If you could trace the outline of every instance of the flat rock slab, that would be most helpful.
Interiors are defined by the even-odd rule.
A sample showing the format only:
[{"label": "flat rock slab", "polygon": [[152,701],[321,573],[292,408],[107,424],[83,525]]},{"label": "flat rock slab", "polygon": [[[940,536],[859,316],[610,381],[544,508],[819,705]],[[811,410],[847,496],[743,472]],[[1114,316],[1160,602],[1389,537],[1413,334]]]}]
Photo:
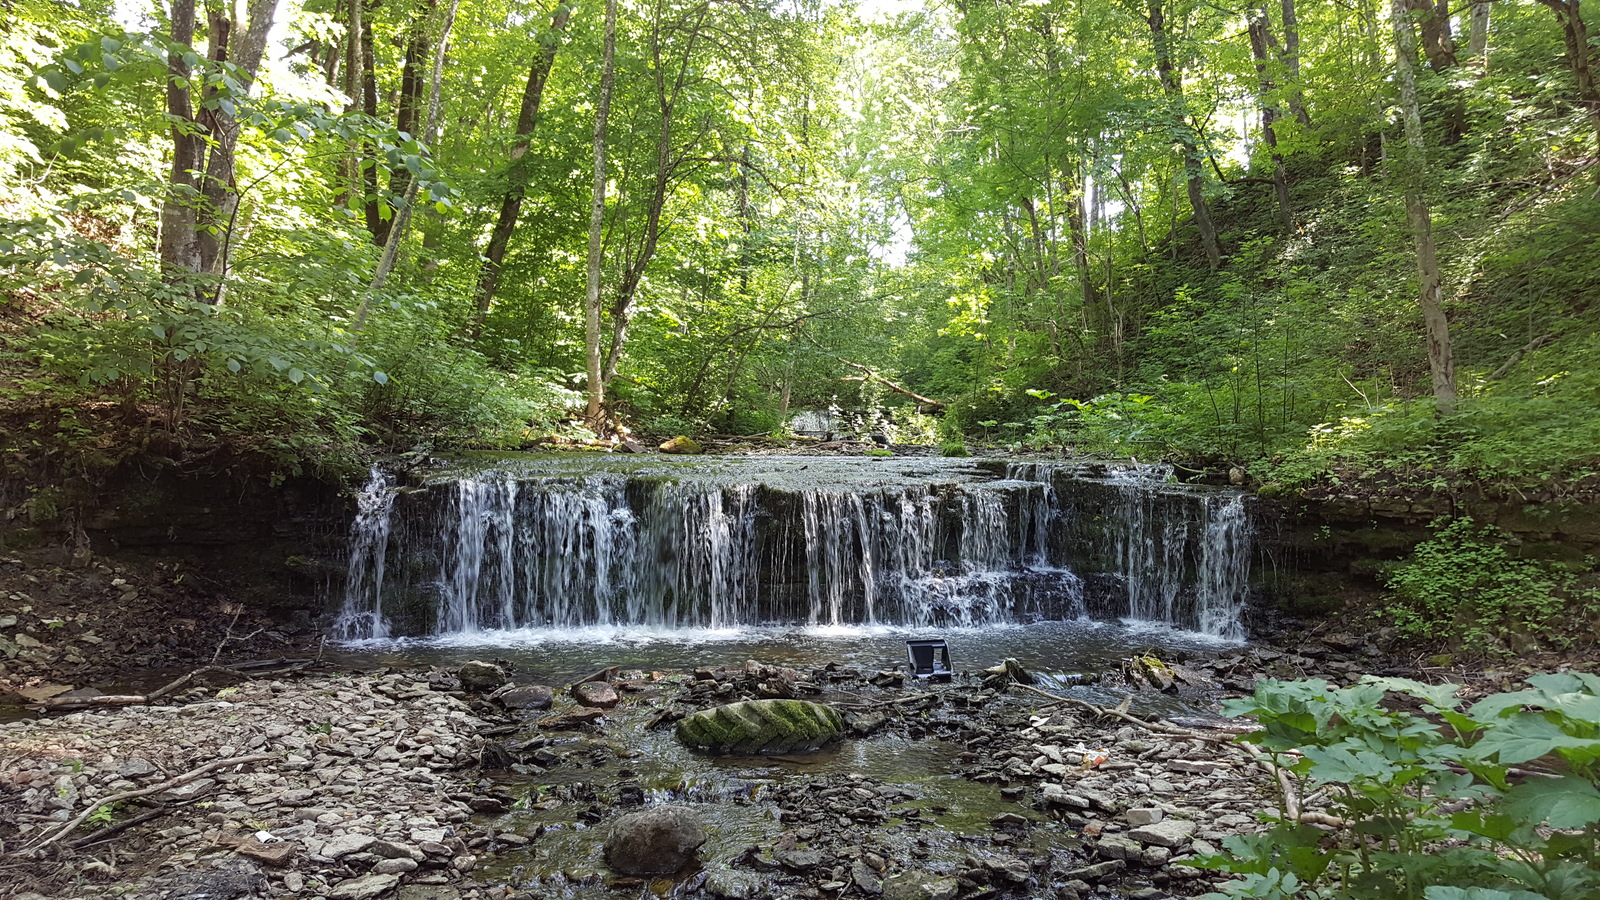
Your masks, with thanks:
[{"label": "flat rock slab", "polygon": [[328,894],[329,900],[376,900],[394,890],[399,885],[400,877],[392,874],[370,874],[361,877],[340,882]]},{"label": "flat rock slab", "polygon": [[843,736],[845,728],[841,715],[831,707],[806,701],[781,699],[747,701],[716,707],[687,716],[678,723],[676,731],[678,739],[691,748],[712,753],[786,753],[814,750]]},{"label": "flat rock slab", "polygon": [[1141,843],[1172,849],[1179,849],[1189,843],[1197,827],[1194,821],[1179,819],[1169,819],[1160,822],[1132,829],[1127,833],[1128,837]]}]

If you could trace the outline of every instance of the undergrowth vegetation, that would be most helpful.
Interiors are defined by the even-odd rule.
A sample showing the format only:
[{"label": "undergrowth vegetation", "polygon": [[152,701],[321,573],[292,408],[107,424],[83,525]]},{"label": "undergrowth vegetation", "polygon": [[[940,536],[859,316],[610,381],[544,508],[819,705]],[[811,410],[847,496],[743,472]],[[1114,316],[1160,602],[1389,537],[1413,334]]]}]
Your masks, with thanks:
[{"label": "undergrowth vegetation", "polygon": [[[1224,702],[1225,713],[1255,717],[1260,729],[1239,739],[1257,745],[1287,779],[1268,832],[1225,839],[1226,852],[1197,860],[1196,864],[1240,876],[1210,898],[1397,900],[1593,900],[1600,889],[1600,675],[1570,672],[1532,676],[1525,690],[1493,694],[1470,704],[1457,698],[1459,684],[1430,685],[1405,679],[1368,677],[1360,685],[1336,690],[1323,681],[1260,681],[1253,697]],[[1300,801],[1320,796],[1328,812],[1307,817]],[[1387,693],[1410,703],[1385,702]]]}]

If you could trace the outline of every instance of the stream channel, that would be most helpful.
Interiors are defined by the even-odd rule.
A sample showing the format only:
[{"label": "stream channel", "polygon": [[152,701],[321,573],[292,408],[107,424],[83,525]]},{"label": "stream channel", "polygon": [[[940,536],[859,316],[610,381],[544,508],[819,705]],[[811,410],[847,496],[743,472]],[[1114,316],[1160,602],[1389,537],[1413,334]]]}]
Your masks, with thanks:
[{"label": "stream channel", "polygon": [[[606,665],[648,674],[758,662],[808,672],[829,664],[869,674],[904,666],[908,638],[944,638],[958,676],[945,691],[982,698],[977,673],[1009,656],[1040,676],[1043,687],[1113,706],[1124,693],[1080,683],[1082,674],[1110,670],[1125,656],[1152,649],[1172,659],[1240,645],[1251,548],[1243,493],[1179,484],[1163,466],[912,458],[751,457],[686,458],[540,454],[475,456],[400,478],[374,471],[352,529],[347,587],[334,629],[343,659],[366,666],[453,666],[474,658],[508,663],[518,682],[563,685]],[[499,784],[515,801],[498,828],[538,837],[525,847],[500,854],[489,873],[555,896],[605,896],[601,821],[625,791],[697,808],[711,838],[700,854],[709,871],[793,833],[774,797],[800,784],[861,782],[889,803],[879,831],[886,852],[915,856],[933,870],[954,868],[993,839],[993,817],[1021,807],[956,772],[961,744],[892,729],[799,757],[709,757],[685,751],[668,729],[647,729],[656,705],[625,700],[595,732],[542,735],[531,727],[510,741],[543,746],[551,766],[525,767]],[[1045,816],[1020,839],[1035,855],[1071,854],[1077,846],[1076,828]],[[1136,695],[1134,711],[1205,717],[1204,698]],[[1026,703],[1003,696],[986,715],[1026,726]],[[864,698],[830,688],[821,701]],[[662,882],[655,893],[683,893],[686,885]]]}]

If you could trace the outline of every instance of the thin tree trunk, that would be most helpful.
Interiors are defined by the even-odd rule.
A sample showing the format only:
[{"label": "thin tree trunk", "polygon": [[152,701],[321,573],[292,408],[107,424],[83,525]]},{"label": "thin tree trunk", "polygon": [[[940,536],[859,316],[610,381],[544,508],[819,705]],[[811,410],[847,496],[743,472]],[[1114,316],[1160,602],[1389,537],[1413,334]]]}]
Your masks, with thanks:
[{"label": "thin tree trunk", "polygon": [[[353,330],[359,334],[365,322],[373,293],[382,289],[397,262],[399,247],[410,225],[419,188],[418,182],[408,179],[404,194],[395,211],[382,253],[367,295],[356,318]],[[420,141],[431,150],[436,139],[441,105],[442,73],[450,35],[462,0],[452,0],[442,22],[439,37],[433,48],[433,55],[428,81],[428,108]]]},{"label": "thin tree trunk", "polygon": [[1405,0],[1405,7],[1408,12],[1408,20],[1415,22],[1421,34],[1421,46],[1434,73],[1443,75],[1456,65],[1455,47],[1449,24],[1448,8],[1445,0]]},{"label": "thin tree trunk", "polygon": [[1282,154],[1278,150],[1278,143],[1275,126],[1279,111],[1271,97],[1275,88],[1268,73],[1268,22],[1266,8],[1264,4],[1251,18],[1248,28],[1249,37],[1258,77],[1258,104],[1261,112],[1263,139],[1269,148],[1273,169],[1272,177],[1281,225],[1285,234],[1293,234],[1295,226]]},{"label": "thin tree trunk", "polygon": [[1301,80],[1300,37],[1295,0],[1281,0],[1282,26],[1284,34],[1284,43],[1281,57],[1284,62],[1291,89],[1288,98],[1291,111],[1302,127],[1310,129],[1311,120],[1305,104]]},{"label": "thin tree trunk", "polygon": [[1491,0],[1470,0],[1469,54],[1474,58],[1479,60],[1485,71],[1487,71],[1487,55],[1488,35],[1491,19]]},{"label": "thin tree trunk", "polygon": [[1439,413],[1446,416],[1454,411],[1457,401],[1453,355],[1447,317],[1444,311],[1442,278],[1431,228],[1431,215],[1426,191],[1428,167],[1413,61],[1415,51],[1407,9],[1408,0],[1391,0],[1390,12],[1395,42],[1396,75],[1401,89],[1402,110],[1407,151],[1398,172],[1405,183],[1405,204],[1413,237],[1421,286],[1419,303],[1423,316],[1433,391]]},{"label": "thin tree trunk", "polygon": [[204,166],[205,135],[200,133],[194,118],[191,96],[187,85],[193,73],[180,50],[192,46],[196,22],[196,0],[173,0],[171,10],[171,36],[175,51],[168,57],[167,108],[174,148],[169,178],[169,188],[163,202],[160,256],[167,279],[178,279],[193,275],[201,270],[196,229],[197,217],[197,180]]},{"label": "thin tree trunk", "polygon": [[[204,201],[199,213],[197,240],[200,270],[217,277],[219,282],[210,297],[215,304],[223,301],[223,281],[229,262],[229,248],[239,202],[236,180],[236,148],[240,127],[235,118],[224,109],[219,108],[212,113],[209,131],[212,139],[201,193]],[[236,67],[243,77],[243,88],[249,92],[258,71],[279,0],[252,0],[248,8],[248,19],[242,36],[238,36],[238,23],[212,22],[213,33],[223,32],[234,39],[232,48],[223,43],[222,56]]]},{"label": "thin tree trunk", "polygon": [[[361,182],[365,192],[365,221],[374,243],[380,247],[386,244],[391,222],[382,217],[382,205],[378,197],[378,170],[375,164],[376,149],[364,142],[362,151],[363,162]],[[371,120],[376,121],[378,116],[376,70],[373,29],[371,22],[364,22],[361,32],[362,66],[360,81],[361,108]]]},{"label": "thin tree trunk", "polygon": [[662,218],[676,166],[672,144],[675,115],[702,26],[710,10],[709,5],[703,3],[698,8],[671,87],[667,85],[666,67],[661,52],[659,7],[651,51],[659,113],[653,185],[640,245],[631,261],[624,267],[610,310],[613,337],[603,365],[602,380],[607,385],[616,377],[631,323],[632,306],[644,274],[658,247]]},{"label": "thin tree trunk", "polygon": [[[1574,76],[1580,103],[1596,131],[1597,154],[1600,154],[1600,87],[1597,87],[1595,69],[1600,66],[1595,59],[1595,52],[1591,46],[1581,8],[1581,0],[1538,0],[1554,13],[1563,30],[1568,65]],[[1600,165],[1595,168],[1595,179],[1600,183]]]},{"label": "thin tree trunk", "polygon": [[593,427],[599,428],[602,421],[605,384],[601,377],[600,332],[601,320],[600,294],[602,258],[602,242],[606,192],[606,136],[614,79],[614,64],[617,0],[607,0],[603,43],[600,92],[597,107],[593,145],[594,173],[588,246],[587,287],[585,306],[585,340],[588,401],[587,418]]},{"label": "thin tree trunk", "polygon": [[1183,156],[1183,165],[1187,183],[1187,191],[1209,268],[1214,271],[1220,267],[1221,260],[1217,232],[1204,191],[1204,176],[1200,161],[1197,137],[1188,123],[1181,74],[1176,65],[1171,46],[1171,36],[1167,28],[1162,0],[1149,0],[1147,21],[1152,35],[1158,77],[1170,106]]},{"label": "thin tree trunk", "polygon": [[[511,151],[506,190],[502,197],[500,210],[485,251],[475,292],[475,312],[465,333],[470,338],[476,338],[481,331],[497,290],[502,265],[517,224],[532,174],[531,161],[528,157],[539,116],[543,93],[560,45],[553,38],[541,51],[532,64],[520,107],[517,128],[517,140]],[[565,30],[572,8],[562,2],[551,17],[551,31],[557,34]]]}]

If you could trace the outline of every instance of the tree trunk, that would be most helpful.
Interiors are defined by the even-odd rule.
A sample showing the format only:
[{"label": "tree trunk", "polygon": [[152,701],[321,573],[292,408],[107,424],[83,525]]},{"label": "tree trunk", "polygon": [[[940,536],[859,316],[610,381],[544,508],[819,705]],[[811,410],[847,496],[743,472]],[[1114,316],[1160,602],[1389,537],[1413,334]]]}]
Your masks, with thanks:
[{"label": "tree trunk", "polygon": [[1491,0],[1470,0],[1469,54],[1479,61],[1487,72],[1487,51],[1488,35],[1491,18]]},{"label": "tree trunk", "polygon": [[594,174],[588,242],[587,287],[585,306],[585,340],[588,402],[587,417],[592,426],[598,429],[602,422],[605,384],[601,376],[600,335],[601,317],[600,297],[603,229],[606,193],[606,134],[614,81],[614,64],[617,0],[607,0],[605,17],[600,87],[593,142]]},{"label": "tree trunk", "polygon": [[[1600,89],[1597,85],[1595,71],[1600,65],[1596,63],[1595,52],[1591,46],[1579,0],[1538,0],[1551,9],[1562,28],[1569,68],[1574,75],[1581,108],[1584,109],[1596,132],[1597,154],[1600,154]],[[1595,177],[1600,183],[1600,165],[1595,168]]]},{"label": "tree trunk", "polygon": [[[376,164],[376,148],[364,143],[362,150],[362,166],[361,181],[365,194],[364,212],[366,224],[374,243],[381,247],[386,243],[391,221],[382,218],[382,205],[378,197],[378,172]],[[370,120],[376,121],[378,117],[376,70],[373,29],[371,22],[364,22],[361,31],[362,63],[359,88],[361,100],[361,108]]]},{"label": "tree trunk", "polygon": [[[199,214],[197,241],[201,271],[218,277],[218,285],[212,297],[214,303],[223,301],[223,281],[229,262],[229,249],[239,201],[236,179],[236,149],[240,126],[231,114],[221,108],[212,112],[210,132],[212,139],[202,191],[204,202]],[[241,37],[237,35],[237,22],[224,25],[219,21],[212,22],[213,33],[221,32],[229,35],[234,46],[223,51],[225,58],[234,64],[243,76],[243,87],[248,92],[258,71],[272,24],[278,0],[252,0],[247,13],[249,20]]]},{"label": "tree trunk", "polygon": [[175,51],[168,58],[167,108],[174,148],[169,180],[169,189],[163,203],[160,255],[166,277],[170,280],[193,275],[201,270],[196,228],[198,207],[197,179],[204,166],[205,136],[197,130],[188,83],[193,71],[181,54],[181,49],[191,46],[194,38],[196,10],[195,0],[173,0],[171,10],[171,36]]},{"label": "tree trunk", "polygon": [[1284,42],[1281,57],[1284,63],[1291,90],[1288,98],[1291,111],[1302,127],[1309,129],[1312,122],[1305,104],[1301,83],[1300,38],[1295,0],[1281,0],[1282,26],[1284,34]]},{"label": "tree trunk", "polygon": [[624,267],[610,310],[612,337],[602,371],[602,381],[607,385],[616,377],[629,330],[633,303],[644,274],[658,247],[662,218],[677,164],[673,151],[673,126],[678,103],[683,91],[693,53],[709,10],[709,4],[702,4],[697,9],[672,85],[667,84],[666,64],[661,52],[659,11],[651,47],[652,63],[659,113],[653,184],[640,245],[632,258]]},{"label": "tree trunk", "polygon": [[1188,195],[1209,267],[1213,272],[1220,267],[1221,258],[1216,228],[1204,192],[1204,176],[1200,161],[1197,137],[1189,125],[1181,76],[1174,60],[1162,0],[1149,0],[1147,21],[1152,35],[1158,77],[1169,104],[1183,155],[1183,166],[1186,178]]},{"label": "tree trunk", "polygon": [[[233,115],[220,108],[195,111],[191,67],[177,54],[168,59],[167,112],[173,124],[174,155],[169,178],[172,189],[163,205],[160,256],[169,278],[203,274],[220,278],[226,274],[229,242],[237,209],[236,150],[239,127]],[[251,0],[242,36],[238,24],[219,11],[208,18],[210,57],[213,61],[233,63],[242,76],[243,88],[248,91],[259,67],[278,0]],[[196,21],[195,0],[174,0],[172,11],[172,40],[181,47],[192,46]],[[222,300],[220,285],[209,291],[196,290],[196,297],[215,303]]]},{"label": "tree trunk", "polygon": [[1258,104],[1261,112],[1263,139],[1269,148],[1273,167],[1272,179],[1282,228],[1285,234],[1292,234],[1295,227],[1283,159],[1279,151],[1275,125],[1280,112],[1271,97],[1275,88],[1268,73],[1268,23],[1266,7],[1262,6],[1251,18],[1248,28],[1249,37],[1258,77]]},{"label": "tree trunk", "polygon": [[1447,317],[1444,311],[1442,278],[1431,228],[1431,215],[1426,191],[1428,167],[1413,61],[1415,51],[1407,9],[1408,0],[1391,0],[1391,18],[1395,42],[1396,75],[1401,89],[1401,101],[1407,150],[1397,170],[1405,185],[1405,203],[1415,246],[1421,288],[1419,302],[1423,317],[1432,385],[1438,412],[1446,416],[1454,411],[1457,401],[1453,355]]},{"label": "tree trunk", "polygon": [[[501,201],[500,211],[486,248],[475,292],[475,312],[465,333],[474,339],[480,333],[496,293],[502,264],[517,223],[532,173],[529,154],[539,115],[543,92],[554,63],[559,45],[553,38],[541,51],[532,64],[521,103],[517,126],[517,140],[512,149],[506,189]],[[557,34],[563,32],[570,18],[571,7],[563,3],[557,7],[551,18],[551,31]]]},{"label": "tree trunk", "polygon": [[[393,220],[385,241],[384,249],[353,329],[358,333],[364,325],[372,294],[382,289],[397,262],[399,247],[411,222],[419,185],[408,178],[403,196],[393,214]],[[452,0],[441,25],[439,38],[433,49],[433,56],[428,79],[428,106],[422,134],[419,139],[430,151],[436,139],[441,99],[442,74],[449,38],[462,0]]]},{"label": "tree trunk", "polygon": [[1443,75],[1456,65],[1455,48],[1449,22],[1448,8],[1445,0],[1405,0],[1404,5],[1409,14],[1407,19],[1414,21],[1420,32],[1422,49],[1429,61],[1430,68],[1437,74]]}]

